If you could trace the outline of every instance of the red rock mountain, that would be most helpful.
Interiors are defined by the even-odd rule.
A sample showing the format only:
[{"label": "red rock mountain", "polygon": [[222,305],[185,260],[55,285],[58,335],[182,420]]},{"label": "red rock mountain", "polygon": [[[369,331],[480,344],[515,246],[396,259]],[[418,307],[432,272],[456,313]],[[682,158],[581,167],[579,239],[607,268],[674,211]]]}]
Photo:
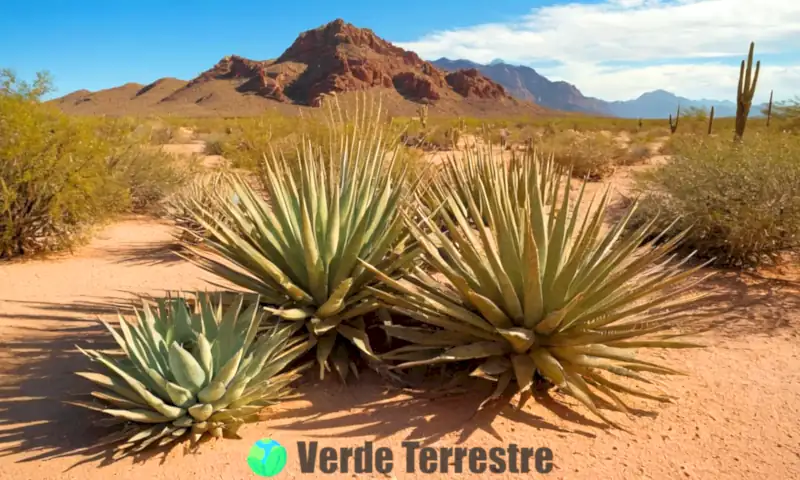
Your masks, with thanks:
[{"label": "red rock mountain", "polygon": [[[150,108],[155,113],[198,115],[212,112],[228,115],[244,115],[257,113],[271,106],[319,106],[324,95],[377,89],[389,92],[408,108],[421,103],[440,106],[442,113],[470,114],[496,112],[509,109],[515,113],[541,114],[545,110],[531,103],[515,99],[500,85],[474,69],[447,72],[420,58],[416,53],[404,50],[380,38],[372,30],[359,28],[338,19],[321,27],[301,33],[291,46],[277,59],[264,61],[251,60],[235,55],[226,57],[191,81],[180,84],[170,81],[176,88],[169,93],[158,87],[163,81],[136,90],[139,97],[148,92],[147,98],[154,99],[150,87],[163,95],[155,103],[138,101],[139,108]],[[123,114],[122,110],[138,97],[122,98],[130,89],[116,88],[93,93],[83,91],[74,93],[55,101],[64,110],[73,113]],[[114,92],[116,101],[108,101],[109,92]]]}]

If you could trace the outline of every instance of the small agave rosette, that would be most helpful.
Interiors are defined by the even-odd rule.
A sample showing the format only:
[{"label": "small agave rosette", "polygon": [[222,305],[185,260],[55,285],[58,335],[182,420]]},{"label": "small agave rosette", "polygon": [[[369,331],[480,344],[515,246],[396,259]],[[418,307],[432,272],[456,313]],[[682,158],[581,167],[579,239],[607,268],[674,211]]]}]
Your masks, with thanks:
[{"label": "small agave rosette", "polygon": [[257,420],[262,409],[277,402],[290,393],[289,385],[307,365],[288,371],[283,370],[314,344],[308,335],[295,335],[298,329],[295,324],[280,324],[256,338],[264,314],[256,301],[244,310],[241,295],[226,309],[200,293],[194,310],[184,298],[161,300],[155,310],[146,302],[136,311],[137,323],[119,316],[119,330],[102,321],[122,351],[121,356],[89,349],[80,351],[104,367],[105,372],[82,372],[76,373],[102,387],[90,394],[97,402],[70,402],[111,416],[105,424],[124,423],[127,427],[113,437],[123,442],[116,451],[121,456],[141,451],[150,446],[163,446],[190,435],[193,445],[206,438],[235,437],[240,426]]}]

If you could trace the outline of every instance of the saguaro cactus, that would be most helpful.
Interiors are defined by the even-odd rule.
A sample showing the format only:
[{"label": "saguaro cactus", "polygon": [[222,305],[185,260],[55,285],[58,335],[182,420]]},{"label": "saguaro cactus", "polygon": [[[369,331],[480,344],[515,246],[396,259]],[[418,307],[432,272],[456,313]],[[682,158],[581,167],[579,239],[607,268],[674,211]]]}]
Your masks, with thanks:
[{"label": "saguaro cactus", "polygon": [[673,118],[671,114],[669,116],[669,120],[670,130],[673,135],[677,130],[680,116],[680,104],[677,109],[677,113],[673,123]]},{"label": "saguaro cactus", "polygon": [[714,106],[712,106],[710,110],[708,126],[708,135],[712,135],[712,130],[714,118],[715,110]]},{"label": "saguaro cactus", "polygon": [[766,127],[769,127],[771,119],[771,116],[773,104],[773,95],[774,91],[772,90],[771,89],[770,96],[767,111]]},{"label": "saguaro cactus", "polygon": [[747,120],[756,88],[760,69],[760,61],[756,62],[756,66],[754,74],[752,70],[754,53],[754,42],[751,42],[747,59],[741,62],[740,71],[737,94],[737,106],[735,126],[735,140],[740,141],[745,131]]}]

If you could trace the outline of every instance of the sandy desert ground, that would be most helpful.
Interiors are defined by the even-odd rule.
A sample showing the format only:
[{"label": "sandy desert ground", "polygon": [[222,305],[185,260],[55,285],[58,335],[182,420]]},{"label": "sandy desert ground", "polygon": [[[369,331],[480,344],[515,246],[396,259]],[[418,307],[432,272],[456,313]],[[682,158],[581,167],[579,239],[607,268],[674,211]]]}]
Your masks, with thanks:
[{"label": "sandy desert ground", "polygon": [[[606,429],[594,420],[563,407],[576,403],[543,393],[521,411],[509,408],[472,417],[485,392],[474,391],[465,397],[426,399],[391,390],[370,374],[350,386],[341,386],[335,381],[304,380],[299,390],[305,397],[282,405],[267,422],[242,428],[243,439],[209,443],[196,454],[184,454],[180,448],[144,458],[111,462],[102,449],[91,446],[100,432],[91,425],[89,412],[61,403],[89,387],[72,373],[87,367],[87,362],[74,347],[108,342],[95,317],[113,318],[115,305],[123,305],[137,294],[162,294],[166,290],[203,288],[209,279],[202,271],[174,255],[171,225],[148,218],[128,218],[99,230],[90,244],[66,255],[0,265],[0,478],[18,480],[193,479],[256,479],[244,460],[252,443],[269,436],[289,448],[288,465],[277,478],[479,478],[475,475],[406,473],[402,460],[402,441],[414,440],[435,445],[549,447],[553,452],[555,469],[545,477],[557,479],[800,479],[800,275],[800,263],[755,273],[720,272],[701,287],[712,292],[717,328],[703,335],[708,348],[664,353],[670,364],[692,375],[665,379],[667,388],[680,398],[673,404],[635,402],[638,415],[622,421],[631,433]],[[369,440],[394,449],[396,464],[392,475],[300,474],[294,443],[315,440],[322,446],[358,446]],[[622,168],[612,180],[621,192],[627,187],[630,171]],[[540,478],[538,474],[492,474],[492,478]]]}]

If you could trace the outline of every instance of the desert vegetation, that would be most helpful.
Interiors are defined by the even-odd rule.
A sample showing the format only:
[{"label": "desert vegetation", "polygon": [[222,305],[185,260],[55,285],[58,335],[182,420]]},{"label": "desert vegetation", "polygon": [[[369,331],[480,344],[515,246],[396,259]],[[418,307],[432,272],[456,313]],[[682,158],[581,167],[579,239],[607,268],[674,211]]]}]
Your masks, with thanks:
[{"label": "desert vegetation", "polygon": [[[210,438],[237,438],[241,425],[262,420],[264,409],[288,398],[301,374],[312,366],[320,380],[331,371],[341,382],[356,383],[367,369],[401,390],[429,387],[416,373],[427,379],[444,372],[453,391],[476,378],[496,385],[478,409],[517,397],[519,410],[541,390],[577,401],[568,407],[586,409],[605,425],[621,427],[636,409],[630,399],[668,403],[681,394],[657,387],[658,377],[687,374],[648,352],[702,347],[690,338],[710,326],[698,307],[707,296],[700,288],[722,266],[742,269],[780,263],[800,246],[800,119],[797,103],[771,104],[769,117],[747,119],[758,75],[752,48],[742,72],[738,118],[715,118],[713,112],[685,109],[664,120],[633,120],[577,117],[488,119],[436,117],[426,106],[414,117],[387,116],[377,101],[360,102],[350,111],[331,97],[317,113],[293,117],[271,113],[249,118],[102,118],[69,116],[40,101],[51,85],[46,73],[29,85],[4,71],[0,91],[0,257],[4,259],[72,247],[100,224],[127,213],[165,217],[180,231],[181,257],[215,277],[222,291],[143,300],[130,320],[120,317],[119,327],[103,322],[115,344],[113,352],[79,345],[99,371],[75,372],[98,388],[72,404],[102,413],[101,425],[114,427],[115,458],[189,439],[193,447]],[[203,165],[196,157],[178,158],[160,148],[181,138],[202,143],[205,154],[222,157],[221,164]],[[633,177],[632,195],[611,215],[611,187],[594,188],[620,171]]]},{"label": "desert vegetation", "polygon": [[4,71],[0,77],[3,86],[0,92],[0,233],[0,257],[9,257],[63,248],[74,244],[90,226],[121,212],[142,212],[154,207],[190,174],[192,166],[179,164],[171,156],[147,146],[148,131],[137,130],[136,123],[122,119],[111,121],[91,118],[81,119],[72,118],[41,102],[41,97],[51,89],[49,76],[41,73],[32,85],[17,80],[11,71]]}]

